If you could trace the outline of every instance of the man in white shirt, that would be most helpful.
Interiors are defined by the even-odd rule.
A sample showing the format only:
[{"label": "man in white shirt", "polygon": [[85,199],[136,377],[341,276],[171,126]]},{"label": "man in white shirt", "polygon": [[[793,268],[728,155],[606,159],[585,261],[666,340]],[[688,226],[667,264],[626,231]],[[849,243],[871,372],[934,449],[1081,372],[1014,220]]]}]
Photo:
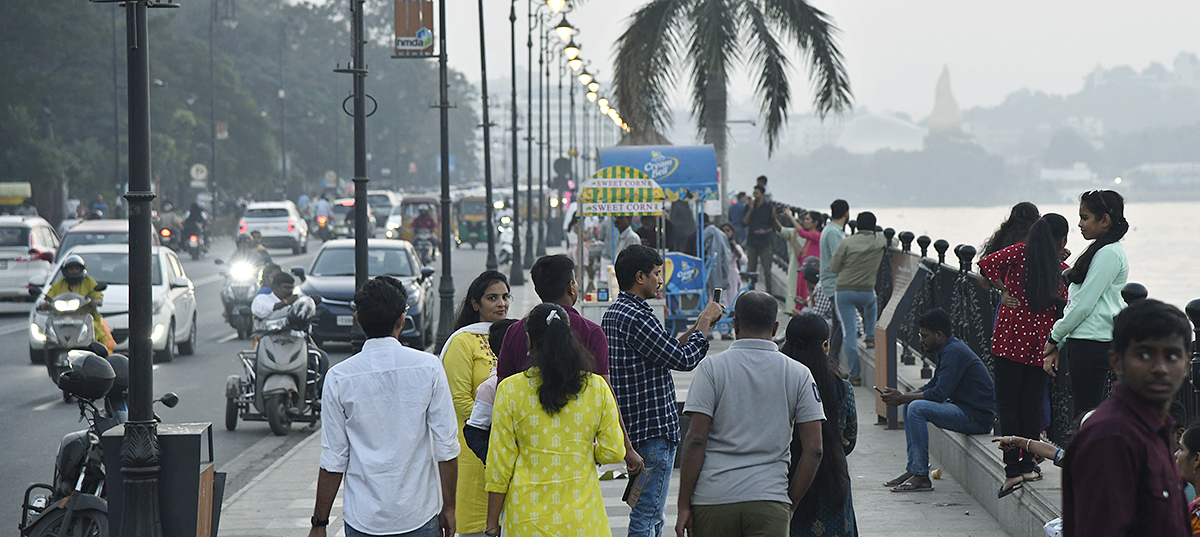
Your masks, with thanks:
[{"label": "man in white shirt", "polygon": [[272,313],[289,306],[295,302],[298,296],[294,294],[295,279],[292,275],[285,272],[279,272],[271,279],[271,293],[257,294],[251,304],[251,312],[258,321],[266,320]]},{"label": "man in white shirt", "polygon": [[414,537],[455,535],[455,492],[459,451],[457,419],[442,363],[432,354],[402,346],[397,339],[403,328],[408,296],[401,282],[383,275],[368,281],[355,295],[356,317],[368,338],[361,351],[330,369],[322,400],[322,452],[315,506],[310,537],[324,537],[331,508],[344,477],[346,487],[343,512],[346,537],[401,534]]}]

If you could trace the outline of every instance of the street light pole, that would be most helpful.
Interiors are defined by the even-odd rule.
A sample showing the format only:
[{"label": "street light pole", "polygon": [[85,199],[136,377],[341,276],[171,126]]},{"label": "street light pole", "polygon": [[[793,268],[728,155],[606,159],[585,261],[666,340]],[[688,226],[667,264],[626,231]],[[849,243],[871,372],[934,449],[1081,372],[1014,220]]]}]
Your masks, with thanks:
[{"label": "street light pole", "polygon": [[513,247],[509,281],[510,286],[517,286],[524,285],[524,278],[521,255],[519,201],[519,153],[516,63],[516,21],[515,0],[511,0],[510,7],[510,24],[511,70],[512,90],[511,94],[512,104],[511,126],[512,150],[513,199],[512,203]]},{"label": "street light pole", "polygon": [[[438,0],[439,84],[439,103],[441,166],[441,208],[440,217],[442,268],[439,287],[440,303],[439,307],[440,319],[438,334],[438,348],[442,347],[451,334],[453,322],[454,296],[451,256],[451,207],[449,173],[449,130],[448,112],[450,105],[448,99],[448,74],[446,42],[446,0]],[[486,88],[484,94],[486,100]]]},{"label": "street light pole", "polygon": [[539,118],[538,133],[539,140],[538,171],[539,203],[539,215],[537,239],[537,256],[541,257],[546,255],[546,250],[544,234],[545,230],[545,224],[548,218],[545,209],[545,199],[544,186],[550,172],[549,167],[545,165],[545,155],[549,154],[545,141],[542,136],[544,123],[546,119],[543,113],[543,98],[544,88],[541,73],[545,61],[546,45],[546,33],[544,19],[539,16],[538,23],[539,47],[538,64],[539,66],[537,76],[539,82],[538,93],[538,114]]},{"label": "street light pole", "polygon": [[285,200],[289,192],[288,162],[287,155],[286,135],[285,82],[285,66],[286,34],[286,18],[284,14],[285,3],[281,0],[280,5],[280,86],[278,93],[280,108],[280,136],[282,184]]},{"label": "street light pole", "polygon": [[526,138],[527,146],[527,181],[526,204],[527,210],[526,247],[524,261],[525,268],[533,265],[534,258],[533,225],[541,225],[533,215],[532,209],[533,175],[533,104],[532,99],[533,83],[533,49],[532,36],[534,29],[534,20],[536,13],[533,0],[529,0],[527,43],[528,60],[527,79],[527,134]]},{"label": "street light pole", "polygon": [[217,207],[215,194],[216,190],[215,172],[217,149],[216,103],[215,62],[215,27],[218,16],[218,0],[211,0],[211,6],[212,10],[209,27],[209,56],[210,78],[210,168],[208,172],[208,188],[214,193],[212,209],[215,213]]},{"label": "street light pole", "polygon": [[481,78],[483,137],[484,151],[486,213],[485,220],[485,226],[487,230],[487,256],[485,266],[487,270],[496,270],[498,266],[495,250],[495,225],[493,199],[492,168],[490,130],[491,125],[490,118],[486,50],[484,0],[478,0],[479,22],[479,32],[481,56]]}]

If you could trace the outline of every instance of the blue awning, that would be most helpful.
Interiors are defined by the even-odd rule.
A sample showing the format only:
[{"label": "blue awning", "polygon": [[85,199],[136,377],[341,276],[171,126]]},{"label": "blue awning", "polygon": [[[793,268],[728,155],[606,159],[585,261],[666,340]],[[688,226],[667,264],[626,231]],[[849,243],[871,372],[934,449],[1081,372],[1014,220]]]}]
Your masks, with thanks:
[{"label": "blue awning", "polygon": [[698,200],[719,200],[718,172],[713,145],[696,146],[620,146],[602,149],[599,156],[601,168],[613,166],[627,166],[644,172],[660,185],[664,191],[667,201],[674,201],[682,197]]}]

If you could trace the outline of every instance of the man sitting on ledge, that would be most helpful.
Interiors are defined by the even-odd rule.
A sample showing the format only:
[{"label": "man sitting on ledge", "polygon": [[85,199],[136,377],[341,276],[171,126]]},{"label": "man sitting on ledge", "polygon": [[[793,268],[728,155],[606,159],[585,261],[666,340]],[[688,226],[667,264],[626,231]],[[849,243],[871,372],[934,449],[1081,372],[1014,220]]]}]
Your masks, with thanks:
[{"label": "man sitting on ledge", "polygon": [[889,406],[908,405],[905,414],[905,428],[907,440],[907,470],[898,477],[885,483],[894,492],[933,491],[929,475],[927,422],[941,428],[966,434],[984,434],[992,430],[996,414],[993,380],[982,360],[964,343],[953,336],[951,318],[944,310],[936,309],[921,316],[918,322],[921,341],[926,353],[938,354],[938,364],[933,380],[915,391],[906,394],[890,388],[882,388],[881,400]]}]

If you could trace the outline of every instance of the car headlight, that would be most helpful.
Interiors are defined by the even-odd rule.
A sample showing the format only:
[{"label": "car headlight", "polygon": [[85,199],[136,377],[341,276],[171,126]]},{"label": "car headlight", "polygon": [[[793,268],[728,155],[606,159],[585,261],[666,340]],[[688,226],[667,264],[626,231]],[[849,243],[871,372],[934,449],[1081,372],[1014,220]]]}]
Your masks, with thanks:
[{"label": "car headlight", "polygon": [[237,262],[232,264],[229,271],[231,278],[236,281],[249,281],[255,279],[257,275],[257,267],[247,262]]},{"label": "car headlight", "polygon": [[388,229],[396,229],[402,226],[399,222],[388,220],[386,225]]},{"label": "car headlight", "polygon": [[63,312],[78,310],[82,302],[78,299],[63,299],[53,301],[53,306],[56,311]]},{"label": "car headlight", "polygon": [[36,323],[30,323],[30,335],[32,339],[38,342],[44,342],[47,338],[46,334],[42,331],[41,327]]},{"label": "car headlight", "polygon": [[165,328],[163,324],[156,324],[153,330],[151,337],[152,341],[156,342],[161,339],[165,332]]}]

